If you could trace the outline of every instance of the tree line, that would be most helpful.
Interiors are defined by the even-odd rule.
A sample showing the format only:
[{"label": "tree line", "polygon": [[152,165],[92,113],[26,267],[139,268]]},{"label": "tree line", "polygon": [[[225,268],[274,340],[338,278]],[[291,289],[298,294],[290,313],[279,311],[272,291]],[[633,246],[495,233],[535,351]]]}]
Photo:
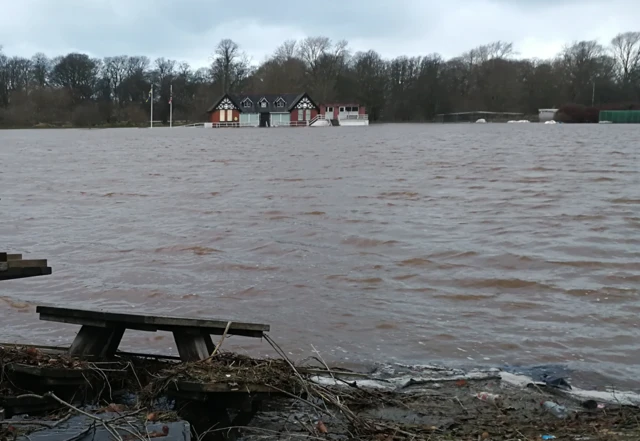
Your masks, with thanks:
[{"label": "tree line", "polygon": [[81,53],[70,53],[52,59],[39,52],[30,58],[5,55],[0,45],[0,127],[22,127],[57,125],[87,126],[143,124],[149,120],[149,89],[154,87],[154,119],[165,121],[169,118],[169,100],[172,87],[174,120],[204,122],[206,109],[223,93],[278,93],[306,91],[318,102],[336,102],[355,101],[367,107],[370,119],[384,121],[428,121],[442,113],[472,111],[519,112],[529,115],[536,115],[539,108],[556,108],[561,106],[627,108],[640,101],[640,32],[626,32],[618,35],[606,46],[594,41],[580,41],[569,44],[552,59],[520,59],[512,43],[499,41],[479,46],[451,59],[446,59],[436,53],[415,57],[401,56],[387,60],[375,51],[352,52],[346,41],[334,42],[326,37],[311,37],[298,41],[285,41],[261,64],[255,65],[236,42],[225,38],[214,48],[209,67],[194,69],[185,63],[165,58],[151,60],[147,57],[122,55],[97,59]]}]

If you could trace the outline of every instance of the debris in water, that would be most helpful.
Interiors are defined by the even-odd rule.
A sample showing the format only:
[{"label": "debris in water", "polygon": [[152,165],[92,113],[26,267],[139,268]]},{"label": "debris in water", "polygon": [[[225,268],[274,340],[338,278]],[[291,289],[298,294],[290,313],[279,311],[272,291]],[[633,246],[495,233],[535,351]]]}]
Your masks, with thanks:
[{"label": "debris in water", "polygon": [[561,419],[566,418],[567,414],[567,409],[563,406],[551,401],[547,401],[540,404],[548,411],[548,412]]},{"label": "debris in water", "polygon": [[316,427],[319,433],[324,434],[328,433],[328,430],[325,425],[322,421],[318,421]]},{"label": "debris in water", "polygon": [[598,405],[597,401],[593,400],[588,400],[581,403],[582,407],[583,407],[590,410],[597,409],[598,407]]},{"label": "debris in water", "polygon": [[548,386],[563,389],[571,390],[572,388],[568,381],[565,378],[561,377],[553,377],[545,376],[543,379],[545,384]]},{"label": "debris in water", "polygon": [[498,395],[486,392],[480,392],[476,394],[476,397],[482,401],[488,402],[491,403],[498,405],[501,403],[501,397]]}]

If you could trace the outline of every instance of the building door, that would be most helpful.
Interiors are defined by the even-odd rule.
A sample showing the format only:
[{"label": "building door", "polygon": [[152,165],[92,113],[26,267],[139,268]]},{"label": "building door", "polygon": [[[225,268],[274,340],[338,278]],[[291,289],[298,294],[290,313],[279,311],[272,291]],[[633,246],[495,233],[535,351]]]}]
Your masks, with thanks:
[{"label": "building door", "polygon": [[224,110],[220,110],[220,122],[225,122],[226,120],[226,111]]},{"label": "building door", "polygon": [[334,111],[333,107],[327,107],[325,113],[325,118],[328,119],[334,119]]},{"label": "building door", "polygon": [[259,126],[262,127],[269,127],[270,125],[270,114],[267,112],[261,112],[260,115]]},{"label": "building door", "polygon": [[232,122],[233,120],[233,111],[230,109],[228,109],[227,112],[227,121]]},{"label": "building door", "polygon": [[344,106],[340,106],[339,109],[339,113],[338,117],[341,119],[345,119],[346,117],[346,113],[345,108]]}]

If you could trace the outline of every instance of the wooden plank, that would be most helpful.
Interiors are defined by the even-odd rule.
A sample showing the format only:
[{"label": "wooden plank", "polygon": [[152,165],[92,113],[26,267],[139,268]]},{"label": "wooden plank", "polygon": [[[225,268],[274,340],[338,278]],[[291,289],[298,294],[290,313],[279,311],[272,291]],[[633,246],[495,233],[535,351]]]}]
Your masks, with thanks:
[{"label": "wooden plank", "polygon": [[245,393],[254,394],[258,393],[279,394],[283,393],[276,389],[262,384],[248,383],[236,383],[232,382],[226,383],[201,383],[193,382],[180,381],[171,383],[171,389],[183,392],[212,393],[227,393],[231,392],[238,393]]},{"label": "wooden plank", "polygon": [[69,324],[74,324],[84,326],[90,326],[104,328],[124,327],[126,329],[154,332],[161,330],[157,326],[140,324],[132,323],[134,324],[124,324],[120,322],[83,318],[73,317],[69,317],[40,313],[39,320],[50,321]]},{"label": "wooden plank", "polygon": [[204,335],[197,331],[174,331],[173,333],[176,344],[181,360],[185,362],[204,360],[209,356],[208,347],[205,339],[207,338],[211,339],[209,335]]},{"label": "wooden plank", "polygon": [[8,268],[42,268],[47,267],[47,259],[33,259],[31,260],[8,260]]},{"label": "wooden plank", "polygon": [[[228,320],[206,319],[195,319],[171,316],[118,313],[103,311],[96,311],[77,309],[46,306],[41,305],[37,307],[36,312],[45,314],[49,316],[59,316],[99,320],[114,322],[121,322],[129,324],[137,324],[152,325],[160,329],[171,327],[177,328],[182,327],[199,328],[203,329],[210,328],[226,328]],[[266,332],[270,330],[269,325],[263,324],[235,322],[233,320],[228,332],[233,335],[235,331],[241,330],[262,331]]]},{"label": "wooden plank", "polygon": [[[181,330],[185,328],[198,328],[202,332],[221,335],[227,326],[229,320],[197,319],[169,316],[161,316],[95,311],[39,305],[36,309],[41,319],[52,321],[63,321],[67,323],[77,322],[82,320],[86,323],[93,320],[108,323],[129,329],[152,329],[172,332]],[[262,337],[263,333],[270,330],[270,326],[265,324],[237,322],[232,322],[229,328],[228,335],[241,335],[253,337]]]},{"label": "wooden plank", "polygon": [[83,375],[88,370],[82,369],[74,369],[64,368],[46,367],[36,366],[14,363],[9,363],[7,366],[9,370],[13,372],[31,375],[41,377],[75,379],[85,379]]},{"label": "wooden plank", "polygon": [[103,328],[84,325],[80,330],[76,336],[69,350],[69,354],[73,356],[83,357],[87,356],[104,357],[109,356],[114,354],[122,338],[124,332],[124,328]]},{"label": "wooden plank", "polygon": [[0,269],[0,280],[8,280],[39,276],[52,274],[52,271],[50,267],[43,268],[39,267],[34,268],[8,268],[5,270]]},{"label": "wooden plank", "polygon": [[0,406],[6,410],[9,415],[28,414],[32,414],[49,410],[58,409],[61,404],[46,396],[44,400],[30,396],[8,397],[10,396],[0,396]]},{"label": "wooden plank", "polygon": [[11,261],[20,260],[22,259],[22,254],[7,254],[7,261]]},{"label": "wooden plank", "polygon": [[40,320],[58,322],[68,324],[74,324],[84,326],[89,326],[103,328],[107,328],[111,327],[111,324],[105,321],[93,320],[88,320],[72,318],[54,316],[50,316],[47,314],[40,314]]},{"label": "wooden plank", "polygon": [[113,357],[117,350],[122,339],[123,335],[125,331],[125,328],[120,327],[113,330],[110,338],[105,349],[104,355],[107,357]]},{"label": "wooden plank", "polygon": [[215,349],[216,346],[213,341],[210,334],[204,332],[205,342],[207,346],[207,351],[209,355],[212,354]]},{"label": "wooden plank", "polygon": [[37,345],[33,344],[16,343],[12,343],[0,342],[0,347],[26,348],[33,348],[46,350],[43,352],[52,352],[63,353],[67,351],[69,347],[63,346]]}]

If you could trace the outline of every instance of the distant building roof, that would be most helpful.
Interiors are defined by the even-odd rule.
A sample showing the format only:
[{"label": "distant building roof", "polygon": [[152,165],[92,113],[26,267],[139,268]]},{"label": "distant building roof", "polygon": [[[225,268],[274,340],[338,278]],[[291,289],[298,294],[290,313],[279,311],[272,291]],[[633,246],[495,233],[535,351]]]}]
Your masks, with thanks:
[{"label": "distant building roof", "polygon": [[242,113],[261,113],[265,112],[272,113],[290,113],[300,102],[318,110],[318,106],[306,93],[296,94],[284,93],[286,94],[226,94],[217,99],[207,112],[211,112],[215,110],[225,98],[229,99],[234,106]]}]

